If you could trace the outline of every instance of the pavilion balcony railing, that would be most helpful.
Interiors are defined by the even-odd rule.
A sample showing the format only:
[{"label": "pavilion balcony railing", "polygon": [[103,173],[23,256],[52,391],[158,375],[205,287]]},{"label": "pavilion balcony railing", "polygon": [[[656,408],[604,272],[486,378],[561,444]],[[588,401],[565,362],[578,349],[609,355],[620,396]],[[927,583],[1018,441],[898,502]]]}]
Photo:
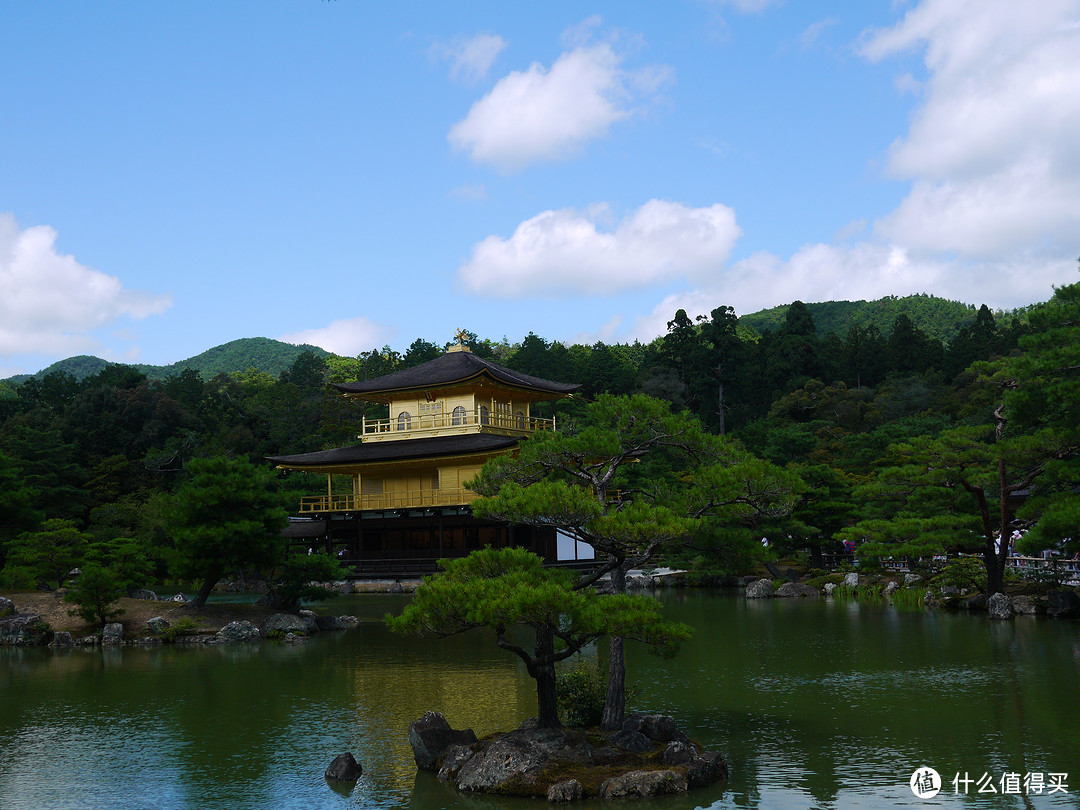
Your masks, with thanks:
[{"label": "pavilion balcony railing", "polygon": [[428,507],[466,505],[479,497],[476,493],[466,489],[450,489],[417,490],[376,494],[339,494],[301,497],[299,513],[306,514],[371,510],[417,509]]},{"label": "pavilion balcony railing", "polygon": [[466,410],[444,413],[411,415],[384,419],[363,419],[361,437],[383,438],[388,434],[414,434],[449,430],[474,426],[488,426],[524,434],[555,429],[555,420],[514,413],[481,409],[473,411]]}]

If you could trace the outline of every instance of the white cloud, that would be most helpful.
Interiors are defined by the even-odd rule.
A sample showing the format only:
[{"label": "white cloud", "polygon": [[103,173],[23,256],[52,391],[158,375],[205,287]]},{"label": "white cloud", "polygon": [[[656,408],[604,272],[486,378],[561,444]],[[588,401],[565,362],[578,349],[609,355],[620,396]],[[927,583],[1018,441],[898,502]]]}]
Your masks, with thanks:
[{"label": "white cloud", "polygon": [[836,25],[839,23],[839,18],[832,16],[813,23],[803,30],[799,38],[802,49],[809,49],[815,45],[827,29]]},{"label": "white cloud", "polygon": [[61,354],[96,350],[100,343],[88,333],[93,330],[113,323],[125,317],[138,319],[163,312],[171,305],[170,297],[125,289],[119,279],[81,264],[72,256],[56,253],[57,232],[49,226],[36,226],[20,229],[12,214],[0,214],[0,356],[35,354]]},{"label": "white cloud", "polygon": [[949,299],[1004,309],[1047,299],[1052,293],[1052,286],[1075,274],[1073,260],[1027,261],[1020,259],[1007,263],[960,263],[952,260],[916,255],[896,245],[863,242],[851,246],[816,244],[806,245],[786,261],[764,251],[737,262],[728,270],[697,290],[667,296],[647,315],[637,318],[622,340],[648,340],[666,333],[666,324],[678,309],[685,309],[690,317],[707,314],[720,305],[732,306],[741,315],[798,300],[817,302],[832,300],[874,300],[890,295],[901,296],[925,292]]},{"label": "white cloud", "polygon": [[[884,238],[918,250],[953,251],[973,260],[1012,260],[1019,254],[1038,250],[1048,256],[1075,253],[1080,227],[1080,92],[1080,26],[1079,0],[1045,0],[1032,4],[1018,4],[1009,0],[923,0],[894,27],[868,33],[861,46],[863,55],[875,61],[918,47],[924,48],[928,76],[923,87],[924,104],[916,111],[908,133],[893,144],[888,155],[888,172],[913,182],[912,189],[896,210],[876,223],[876,231]],[[897,85],[904,91],[916,81],[907,75]]]},{"label": "white cloud", "polygon": [[498,55],[507,47],[507,42],[500,36],[492,34],[479,34],[468,39],[460,39],[447,43],[438,43],[432,47],[431,52],[434,57],[450,61],[450,76],[455,81],[476,82],[485,78]]},{"label": "white cloud", "polygon": [[786,259],[761,251],[701,280],[694,290],[667,296],[649,313],[628,324],[621,338],[648,340],[662,334],[675,311],[683,307],[692,317],[726,304],[742,314],[793,301],[858,300],[924,292],[961,301],[1007,309],[1048,299],[1054,285],[1076,281],[1075,258],[1080,248],[1080,72],[1080,0],[1046,0],[1028,5],[1006,0],[922,0],[891,28],[866,33],[859,47],[863,56],[875,62],[914,48],[925,48],[925,78],[905,73],[895,81],[899,93],[914,93],[918,105],[908,130],[888,151],[887,170],[892,176],[910,181],[910,189],[893,211],[875,221],[870,235],[859,220],[837,231],[834,244],[807,244]]},{"label": "white cloud", "polygon": [[548,69],[535,61],[526,71],[514,71],[498,81],[489,93],[473,104],[467,116],[451,128],[447,138],[453,148],[467,153],[473,161],[492,165],[503,171],[514,171],[539,161],[564,160],[578,153],[588,141],[605,136],[612,125],[628,118],[638,109],[635,105],[647,100],[672,78],[670,68],[653,66],[631,71],[622,69],[623,55],[617,53],[610,42],[595,44],[582,44],[562,54]]},{"label": "white cloud", "polygon": [[305,330],[284,335],[277,339],[287,343],[314,345],[341,356],[353,356],[379,346],[383,335],[383,328],[362,316],[357,318],[337,320],[322,328]]},{"label": "white cloud", "polygon": [[471,292],[502,298],[580,294],[602,295],[679,279],[699,280],[721,268],[740,233],[732,208],[719,204],[699,209],[654,198],[626,216],[608,231],[598,226],[611,215],[606,206],[597,206],[584,213],[573,209],[547,210],[520,224],[509,239],[491,235],[474,246],[471,259],[459,269],[459,276]]}]

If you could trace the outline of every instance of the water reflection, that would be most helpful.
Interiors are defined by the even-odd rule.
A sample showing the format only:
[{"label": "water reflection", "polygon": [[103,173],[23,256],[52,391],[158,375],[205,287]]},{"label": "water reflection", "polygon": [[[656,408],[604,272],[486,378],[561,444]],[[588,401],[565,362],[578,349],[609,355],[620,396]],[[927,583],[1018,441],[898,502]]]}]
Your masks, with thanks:
[{"label": "water reflection", "polygon": [[[349,633],[325,633],[305,644],[55,650],[0,648],[0,810],[29,807],[70,808],[401,807],[536,808],[536,803],[461,795],[429,774],[417,774],[405,734],[409,722],[436,707],[456,726],[472,725],[479,734],[516,725],[535,711],[535,688],[519,663],[480,633],[430,643],[394,637],[376,620],[384,611],[401,609],[406,597],[362,597],[339,600],[329,607],[336,612],[363,612],[368,621]],[[667,615],[695,626],[698,632],[672,663],[629,648],[635,706],[672,714],[691,735],[726,754],[732,769],[731,782],[648,804],[651,808],[856,808],[938,806],[963,801],[966,807],[1077,807],[1080,771],[1066,795],[1022,797],[951,796],[953,773],[1066,772],[1080,761],[1080,733],[1071,707],[1078,690],[1078,624],[1031,617],[1000,624],[975,616],[900,611],[853,602],[749,601],[732,596],[688,592],[663,595]],[[365,772],[352,790],[334,791],[321,776],[328,762],[343,751],[353,751]],[[949,793],[925,803],[907,788],[910,773],[924,763],[938,769]]]}]

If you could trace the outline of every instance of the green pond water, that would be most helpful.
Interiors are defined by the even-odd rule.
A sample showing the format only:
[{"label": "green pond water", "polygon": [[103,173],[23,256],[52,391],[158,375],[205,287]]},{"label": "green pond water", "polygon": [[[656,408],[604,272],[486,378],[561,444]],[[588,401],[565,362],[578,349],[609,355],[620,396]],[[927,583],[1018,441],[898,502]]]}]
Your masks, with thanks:
[{"label": "green pond water", "polygon": [[[729,808],[1080,807],[1080,623],[1032,616],[995,624],[981,615],[899,611],[887,605],[838,601],[746,600],[734,592],[677,592],[659,593],[667,616],[694,625],[696,634],[673,661],[661,661],[638,649],[628,655],[633,707],[672,715],[689,735],[726,756],[732,779],[679,797],[639,802],[585,802],[582,807]],[[460,795],[428,774],[417,774],[406,737],[408,724],[429,709],[441,710],[455,727],[471,726],[480,734],[515,726],[534,713],[535,691],[521,664],[479,632],[436,642],[405,639],[389,634],[377,619],[402,608],[408,596],[341,597],[320,610],[360,615],[364,621],[356,631],[321,634],[306,644],[269,642],[240,646],[52,650],[0,648],[0,808],[162,808],[538,808],[546,803]],[[350,792],[336,792],[321,776],[332,758],[350,750],[364,766],[364,775]],[[936,768],[944,782],[938,796],[921,800],[908,784],[921,765]],[[1035,775],[1029,787],[1014,784],[1008,774]],[[978,793],[986,773],[997,793]]]}]

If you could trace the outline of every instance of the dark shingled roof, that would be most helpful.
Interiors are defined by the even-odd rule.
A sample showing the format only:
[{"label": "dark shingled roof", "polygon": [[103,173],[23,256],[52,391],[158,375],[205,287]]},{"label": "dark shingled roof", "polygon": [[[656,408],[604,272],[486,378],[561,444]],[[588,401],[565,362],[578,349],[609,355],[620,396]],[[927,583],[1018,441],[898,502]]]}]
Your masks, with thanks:
[{"label": "dark shingled roof", "polygon": [[291,468],[312,467],[393,461],[463,454],[482,453],[505,449],[513,446],[522,438],[483,433],[362,443],[346,447],[295,455],[268,457],[269,461],[277,465]]},{"label": "dark shingled roof", "polygon": [[347,383],[333,384],[336,389],[348,394],[371,394],[414,389],[425,389],[459,382],[484,374],[506,385],[561,396],[568,395],[580,389],[581,385],[556,382],[535,377],[506,368],[476,355],[469,351],[451,351],[421,365],[372,379]]}]

